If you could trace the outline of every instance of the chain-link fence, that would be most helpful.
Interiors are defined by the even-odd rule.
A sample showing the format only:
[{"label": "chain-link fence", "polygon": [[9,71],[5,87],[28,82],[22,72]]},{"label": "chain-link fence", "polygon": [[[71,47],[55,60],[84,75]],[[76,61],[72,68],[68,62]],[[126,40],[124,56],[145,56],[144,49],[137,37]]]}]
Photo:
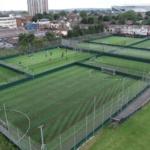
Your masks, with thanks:
[{"label": "chain-link fence", "polygon": [[[103,101],[99,106],[99,102],[96,96],[87,104],[90,105],[91,113],[76,123],[71,127],[63,132],[61,134],[50,141],[46,143],[45,147],[47,150],[51,149],[52,150],[62,150],[77,149],[82,143],[86,141],[97,132],[100,128],[104,126],[111,117],[115,114],[120,112],[126,104],[127,105],[132,100],[141,92],[149,86],[149,83],[148,74],[145,72],[130,77],[135,78],[132,80],[136,80],[132,86],[128,87],[125,88],[124,82],[126,82],[127,78],[123,78],[119,80],[122,84],[120,91],[120,93],[112,98],[111,97],[108,92],[106,96],[105,96],[101,98],[106,98],[101,100]],[[41,149],[41,144],[36,142],[30,137],[28,136],[28,129],[26,132],[22,132],[19,128],[14,125],[11,124],[9,114],[13,112],[21,113],[23,115],[28,119],[29,126],[28,128],[29,130],[30,124],[30,118],[25,114],[14,109],[11,109],[10,106],[8,107],[4,105],[0,108],[1,113],[5,114],[0,123],[0,131],[23,150],[37,150]],[[141,76],[139,75],[143,76],[141,78],[137,78],[137,76]],[[86,111],[87,111],[84,106],[83,108],[85,112]],[[86,103],[82,106],[87,105]]]},{"label": "chain-link fence", "polygon": [[38,43],[34,44],[28,43],[28,45],[26,46],[21,46],[13,48],[5,49],[0,49],[0,58],[6,58],[12,56],[22,55],[25,54],[34,52],[41,51],[45,49],[56,47],[60,45],[61,45],[61,39],[59,39],[57,40],[44,42],[42,43]]}]

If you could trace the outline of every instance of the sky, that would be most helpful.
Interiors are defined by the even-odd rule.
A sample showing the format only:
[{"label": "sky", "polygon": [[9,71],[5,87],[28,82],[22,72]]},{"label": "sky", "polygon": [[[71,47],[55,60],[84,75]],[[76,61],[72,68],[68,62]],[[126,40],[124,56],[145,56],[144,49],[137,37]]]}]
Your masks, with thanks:
[{"label": "sky", "polygon": [[[140,0],[48,0],[49,2],[49,9],[58,9],[75,8],[111,8],[112,5],[116,5],[133,4],[141,4]],[[5,10],[27,10],[27,0],[0,0],[0,11]],[[142,4],[150,4],[149,0],[142,0]]]}]

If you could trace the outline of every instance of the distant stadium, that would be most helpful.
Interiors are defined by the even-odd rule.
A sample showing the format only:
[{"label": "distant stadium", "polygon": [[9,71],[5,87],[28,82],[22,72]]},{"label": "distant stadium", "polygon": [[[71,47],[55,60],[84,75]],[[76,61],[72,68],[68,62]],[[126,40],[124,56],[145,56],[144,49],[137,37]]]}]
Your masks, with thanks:
[{"label": "distant stadium", "polygon": [[127,11],[132,10],[136,12],[145,12],[150,11],[150,4],[146,5],[122,5],[118,6],[120,5],[116,6],[112,6],[112,11],[115,12],[123,12]]}]

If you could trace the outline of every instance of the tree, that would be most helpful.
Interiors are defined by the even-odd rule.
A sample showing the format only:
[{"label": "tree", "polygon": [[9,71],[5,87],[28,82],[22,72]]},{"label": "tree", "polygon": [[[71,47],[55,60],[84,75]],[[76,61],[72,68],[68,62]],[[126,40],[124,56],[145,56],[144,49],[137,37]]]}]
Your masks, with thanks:
[{"label": "tree", "polygon": [[36,14],[36,15],[38,19],[43,19],[44,17],[44,15],[40,13]]},{"label": "tree", "polygon": [[104,16],[100,15],[99,14],[98,21],[103,21],[103,17]]},{"label": "tree", "polygon": [[70,38],[74,36],[74,34],[73,30],[68,30],[67,36],[69,37],[67,38]]},{"label": "tree", "polygon": [[73,12],[73,13],[77,13],[77,12],[76,8]]},{"label": "tree", "polygon": [[86,24],[88,23],[88,19],[89,18],[85,17],[81,20],[81,23]]},{"label": "tree", "polygon": [[140,12],[139,14],[138,12],[137,17],[138,15],[138,20],[142,20],[143,18],[143,17]]},{"label": "tree", "polygon": [[115,25],[117,23],[115,22],[117,21],[113,20],[112,19],[111,24]]},{"label": "tree", "polygon": [[104,16],[103,19],[103,21],[110,21],[110,17],[108,16]]},{"label": "tree", "polygon": [[125,20],[123,19],[119,19],[118,24],[120,25],[124,25],[125,24]]},{"label": "tree", "polygon": [[87,17],[87,12],[83,10],[80,12],[80,16],[83,18]]},{"label": "tree", "polygon": [[61,16],[59,14],[54,14],[54,19],[56,20]]},{"label": "tree", "polygon": [[60,10],[60,14],[59,12],[60,16],[62,16],[66,17],[67,16],[67,12],[63,10],[61,12]]},{"label": "tree", "polygon": [[95,32],[95,27],[93,26],[89,26],[89,28],[88,29],[90,34],[96,33]]},{"label": "tree", "polygon": [[19,35],[19,41],[18,39],[19,42],[24,41],[25,41],[25,40],[27,36],[27,34],[22,33],[20,34]]},{"label": "tree", "polygon": [[44,11],[43,14],[43,16],[47,16],[48,14],[48,13]]},{"label": "tree", "polygon": [[53,32],[47,31],[45,34],[45,38],[50,41],[56,38],[55,34]]},{"label": "tree", "polygon": [[147,13],[146,11],[146,16],[150,16],[150,11],[148,11]]},{"label": "tree", "polygon": [[34,22],[37,22],[38,18],[37,16],[33,16],[31,20]]},{"label": "tree", "polygon": [[30,42],[29,43],[33,41],[35,39],[35,35],[32,33],[28,33],[30,34],[27,34],[26,38],[26,42]]},{"label": "tree", "polygon": [[22,14],[28,14],[28,12],[27,11],[23,11],[23,12],[20,13]]},{"label": "tree", "polygon": [[89,17],[88,18],[88,23],[90,24],[94,24],[95,19],[93,19],[95,18],[91,16]]}]

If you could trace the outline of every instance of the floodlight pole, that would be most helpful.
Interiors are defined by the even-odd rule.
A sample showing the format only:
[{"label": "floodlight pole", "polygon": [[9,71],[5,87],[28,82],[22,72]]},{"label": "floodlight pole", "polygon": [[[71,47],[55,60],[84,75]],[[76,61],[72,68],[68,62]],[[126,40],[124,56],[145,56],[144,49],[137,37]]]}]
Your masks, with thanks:
[{"label": "floodlight pole", "polygon": [[40,129],[41,133],[41,137],[42,143],[41,150],[46,150],[44,142],[43,133],[43,128],[44,124],[42,124],[42,125],[38,127]]}]

